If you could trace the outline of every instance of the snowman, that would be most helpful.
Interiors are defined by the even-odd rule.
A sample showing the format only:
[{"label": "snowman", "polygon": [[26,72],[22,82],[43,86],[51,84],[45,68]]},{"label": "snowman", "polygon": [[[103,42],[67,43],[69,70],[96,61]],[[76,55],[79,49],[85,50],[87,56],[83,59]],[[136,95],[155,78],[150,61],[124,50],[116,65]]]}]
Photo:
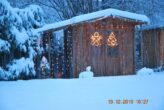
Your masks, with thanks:
[{"label": "snowman", "polygon": [[91,70],[91,66],[88,66],[86,69],[86,71],[84,71],[79,74],[79,78],[92,78],[94,75],[92,71]]}]

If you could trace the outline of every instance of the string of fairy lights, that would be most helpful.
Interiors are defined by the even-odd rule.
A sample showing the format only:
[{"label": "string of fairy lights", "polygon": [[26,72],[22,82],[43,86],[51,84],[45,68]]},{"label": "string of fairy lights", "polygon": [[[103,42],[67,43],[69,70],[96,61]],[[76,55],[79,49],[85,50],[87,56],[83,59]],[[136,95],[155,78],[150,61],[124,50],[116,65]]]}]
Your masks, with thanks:
[{"label": "string of fairy lights", "polygon": [[[97,47],[105,44],[106,45],[111,47],[115,47],[118,46],[118,40],[116,35],[114,31],[117,30],[126,30],[130,27],[129,26],[127,23],[126,25],[124,21],[126,21],[126,23],[131,20],[124,19],[122,18],[123,20],[118,22],[117,20],[117,22],[113,19],[118,19],[114,17],[108,17],[107,19],[103,19],[102,21],[102,19],[98,20],[95,22],[88,23],[89,25],[89,30],[93,29],[95,31],[89,34],[91,34],[90,40],[90,44],[93,46],[97,46]],[[110,34],[109,32],[108,35],[107,35],[102,34],[101,36],[101,32],[98,31],[103,31],[104,29],[106,33],[107,30],[110,30]],[[106,40],[103,40],[104,39]]]},{"label": "string of fairy lights", "polygon": [[[49,76],[50,75],[53,77],[59,77],[56,75],[60,73],[63,74],[64,68],[64,53],[60,53],[64,51],[58,52],[53,51],[57,48],[54,46],[59,46],[60,44],[59,40],[56,39],[54,34],[50,33],[48,33],[47,32],[46,37],[45,37],[41,40],[44,40],[44,45],[43,43],[44,47],[44,51],[42,56],[39,57],[45,56],[48,60],[50,67],[50,72]],[[62,44],[62,48],[64,49],[64,44]]]},{"label": "string of fairy lights", "polygon": [[[56,34],[47,34],[47,37],[45,39],[45,44],[46,46],[45,46],[47,54],[46,56],[47,56],[50,63],[50,67],[51,75],[53,75],[55,77],[61,77],[65,72],[66,71],[70,71],[71,66],[70,62],[72,59],[72,38],[70,34],[72,33],[68,31],[68,33],[67,31],[68,37],[66,39],[66,44],[65,44],[63,39],[61,43],[60,40],[56,38]],[[54,53],[54,49],[57,49],[53,46],[57,46],[57,48],[60,50],[55,52]],[[67,56],[66,57],[64,52],[67,52]],[[51,48],[49,53],[48,48]],[[62,50],[59,49],[60,48],[59,46],[61,46]],[[48,56],[48,55],[50,54],[50,60]],[[49,36],[51,40],[49,42]],[[52,46],[50,47],[46,48],[48,47],[47,46]],[[63,36],[59,36],[57,37],[61,37]]]},{"label": "string of fairy lights", "polygon": [[67,65],[66,63],[67,67],[67,72],[69,72],[71,68],[72,54],[72,34],[69,30],[67,34],[68,34],[67,41],[67,45],[66,43],[67,47],[68,56],[66,60],[67,60]]},{"label": "string of fairy lights", "polygon": [[[72,34],[77,35],[78,35],[79,30],[78,29],[80,28],[76,28],[73,32],[75,33],[73,33],[69,31],[67,33],[66,43],[63,39],[63,41],[62,46],[59,41],[55,41],[53,35],[51,34],[46,35],[50,37],[50,42],[48,37],[45,38],[46,47],[48,46],[59,45],[57,46],[61,45],[62,51],[61,53],[57,52],[56,53],[54,52],[50,49],[51,52],[50,57],[51,55],[50,60],[48,57],[48,61],[50,61],[51,65],[50,63],[51,74],[56,74],[60,73],[61,74],[65,74],[66,71],[70,71],[71,66],[71,62],[73,58],[73,47]],[[112,31],[106,36],[105,36],[98,31],[103,29],[106,30],[111,29],[109,30],[120,29],[126,29],[129,27],[122,23],[114,24],[111,23],[111,21],[109,22],[106,20],[99,20],[99,21],[87,23],[90,24],[86,26],[86,34],[84,35],[88,35],[90,37],[89,41],[92,46],[97,46],[106,45],[111,47],[115,47],[115,46],[119,45],[117,38],[117,37],[114,31]],[[82,56],[80,52],[82,52],[79,50],[83,47],[81,47],[81,43],[77,42],[80,40],[77,40],[73,41],[75,42],[77,50],[77,54],[76,59],[80,59],[81,55]],[[81,66],[81,62],[77,62],[79,66],[80,66]],[[65,52],[67,52],[67,56],[65,56]],[[93,28],[94,32],[89,30],[92,30]],[[56,44],[54,43],[57,42]],[[82,67],[78,67],[80,68]],[[104,39],[106,40],[103,40]]]},{"label": "string of fairy lights", "polygon": [[66,73],[64,71],[65,62],[64,55],[65,47],[63,42],[62,45],[63,49],[62,53],[63,54],[62,57],[63,64],[62,62],[62,67],[61,72],[62,70],[61,74],[62,74]]}]

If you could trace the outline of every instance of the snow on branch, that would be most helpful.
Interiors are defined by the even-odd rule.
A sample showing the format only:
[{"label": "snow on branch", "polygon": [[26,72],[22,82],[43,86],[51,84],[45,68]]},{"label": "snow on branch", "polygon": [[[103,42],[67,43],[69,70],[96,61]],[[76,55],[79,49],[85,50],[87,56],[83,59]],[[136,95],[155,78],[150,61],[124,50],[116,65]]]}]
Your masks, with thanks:
[{"label": "snow on branch", "polygon": [[0,67],[0,81],[1,79],[8,80],[8,77],[11,75],[9,73]]},{"label": "snow on branch", "polygon": [[[37,35],[36,34],[34,35],[32,30],[43,26],[45,24],[43,16],[43,12],[41,8],[39,6],[35,5],[31,5],[26,8],[22,9],[16,8],[12,8],[9,3],[6,0],[0,1],[0,15],[3,15],[1,16],[0,17],[0,31],[2,31],[6,34],[5,35],[9,41],[9,42],[14,43],[22,52],[22,49],[25,53],[27,49],[27,47],[32,44],[31,43],[28,45],[26,44],[31,40],[36,39]],[[2,36],[4,36],[3,34]]]},{"label": "snow on branch", "polygon": [[32,62],[30,58],[26,58],[26,60],[23,56],[22,58],[17,60],[13,60],[13,62],[7,66],[8,68],[8,70],[11,74],[16,76],[17,78],[20,74],[24,74],[28,76],[29,75],[35,75],[34,65],[33,60]]},{"label": "snow on branch", "polygon": [[35,5],[31,5],[29,6],[24,9],[20,9],[16,8],[14,9],[17,14],[19,15],[23,22],[23,26],[27,31],[27,29],[31,29],[41,27],[45,24],[43,17],[44,16],[43,11],[40,6]]},{"label": "snow on branch", "polygon": [[7,52],[11,51],[10,50],[10,46],[9,42],[4,40],[0,39],[0,52],[4,52],[2,51]]},{"label": "snow on branch", "polygon": [[[14,55],[7,60],[4,61],[6,62],[2,64],[3,70],[1,67],[0,70],[0,79],[5,79],[4,75],[10,73],[10,75],[8,79],[15,77],[13,78],[23,78],[27,76],[32,76],[32,78],[35,74],[34,63],[33,59],[37,55],[41,53],[41,46],[37,41],[39,37],[39,33],[33,30],[41,27],[45,24],[43,15],[45,15],[40,7],[40,6],[35,5],[31,5],[23,9],[15,8],[11,7],[7,0],[0,0],[0,53],[8,51],[9,52],[14,52],[14,50],[17,50]],[[3,59],[3,56],[0,56],[1,59]],[[5,52],[4,56],[7,54]]]}]

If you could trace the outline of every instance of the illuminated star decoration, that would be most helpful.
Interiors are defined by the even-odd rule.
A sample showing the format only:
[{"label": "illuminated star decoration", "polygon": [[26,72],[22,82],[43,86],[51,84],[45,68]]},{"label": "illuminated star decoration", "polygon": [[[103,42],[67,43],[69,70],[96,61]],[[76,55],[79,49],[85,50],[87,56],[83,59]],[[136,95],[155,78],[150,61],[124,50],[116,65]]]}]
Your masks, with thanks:
[{"label": "illuminated star decoration", "polygon": [[100,46],[101,44],[102,36],[98,34],[100,33],[96,32],[95,31],[94,35],[91,36],[91,45],[96,46]]},{"label": "illuminated star decoration", "polygon": [[107,40],[107,45],[113,47],[117,46],[118,45],[117,40],[113,32],[109,35],[109,36]]}]

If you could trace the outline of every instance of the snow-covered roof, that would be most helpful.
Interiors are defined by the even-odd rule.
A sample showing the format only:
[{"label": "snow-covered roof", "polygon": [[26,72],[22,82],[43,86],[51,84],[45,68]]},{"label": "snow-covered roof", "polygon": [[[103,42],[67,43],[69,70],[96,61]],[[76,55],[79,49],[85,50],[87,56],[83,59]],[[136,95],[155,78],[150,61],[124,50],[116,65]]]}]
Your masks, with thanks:
[{"label": "snow-covered roof", "polygon": [[37,29],[38,32],[40,32],[48,30],[55,29],[70,25],[76,24],[81,22],[93,20],[98,19],[102,19],[110,16],[130,19],[139,22],[149,23],[150,21],[148,17],[144,15],[133,13],[125,11],[117,10],[118,9],[113,9],[109,8],[111,9],[107,9],[91,13],[78,16],[74,17],[70,19],[55,23],[49,24],[46,25],[41,28]]},{"label": "snow-covered roof", "polygon": [[158,24],[146,26],[143,26],[141,30],[146,30],[159,29],[164,29],[164,23],[162,24]]}]

